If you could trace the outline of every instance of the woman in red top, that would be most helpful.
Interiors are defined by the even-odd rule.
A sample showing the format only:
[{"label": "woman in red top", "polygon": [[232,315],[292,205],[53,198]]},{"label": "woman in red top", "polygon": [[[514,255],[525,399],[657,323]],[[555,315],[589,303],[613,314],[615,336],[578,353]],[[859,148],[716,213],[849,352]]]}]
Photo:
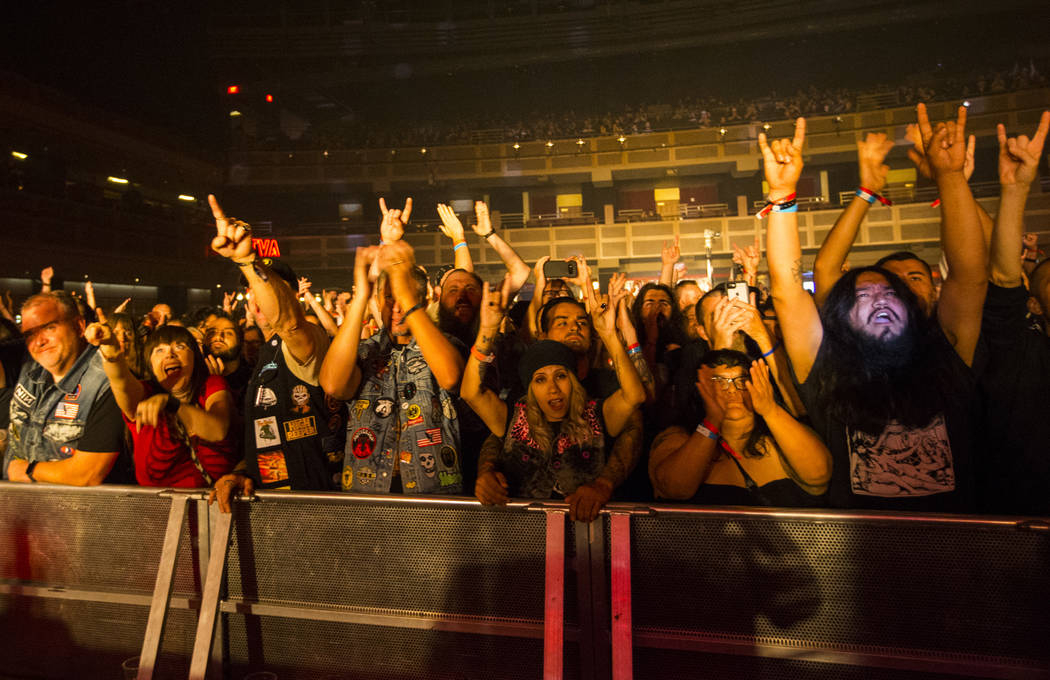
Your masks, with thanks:
[{"label": "woman in red top", "polygon": [[134,440],[134,458],[137,481],[144,486],[205,488],[232,470],[238,459],[230,427],[233,402],[223,377],[209,374],[198,344],[184,327],[163,326],[149,336],[145,344],[143,360],[150,379],[141,382],[133,375],[103,312],[98,310],[100,322],[90,325],[84,334],[90,343],[99,347],[114,396]]}]

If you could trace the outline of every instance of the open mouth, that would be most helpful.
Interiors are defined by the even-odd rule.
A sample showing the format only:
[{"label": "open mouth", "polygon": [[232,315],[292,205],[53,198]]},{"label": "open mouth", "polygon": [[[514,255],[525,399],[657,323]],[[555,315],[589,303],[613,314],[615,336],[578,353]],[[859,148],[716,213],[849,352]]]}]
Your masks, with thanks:
[{"label": "open mouth", "polygon": [[875,311],[869,318],[869,322],[879,325],[889,324],[896,320],[896,315],[888,310],[882,309]]},{"label": "open mouth", "polygon": [[548,401],[548,406],[554,411],[558,411],[564,408],[565,404],[565,400],[562,398],[557,398]]},{"label": "open mouth", "polygon": [[182,370],[182,364],[172,363],[174,364],[167,364],[162,367],[165,377],[170,377],[181,374]]}]

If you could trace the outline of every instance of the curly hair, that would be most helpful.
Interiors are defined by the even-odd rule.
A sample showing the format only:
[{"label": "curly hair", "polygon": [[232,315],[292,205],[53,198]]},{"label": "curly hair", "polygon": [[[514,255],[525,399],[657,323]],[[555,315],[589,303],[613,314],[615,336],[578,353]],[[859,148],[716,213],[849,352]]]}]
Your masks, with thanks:
[{"label": "curly hair", "polygon": [[[583,445],[591,439],[591,432],[584,418],[584,411],[588,396],[583,386],[571,371],[566,371],[571,385],[571,393],[569,397],[569,407],[561,426],[561,433],[566,435],[570,441]],[[527,386],[526,401],[526,420],[529,426],[530,434],[541,450],[550,451],[555,439],[553,429],[535,398],[531,383]]]},{"label": "curly hair", "polygon": [[684,317],[676,302],[674,293],[669,286],[662,284],[649,282],[642,286],[634,300],[631,307],[631,314],[638,336],[644,340],[646,333],[642,310],[646,293],[652,290],[658,290],[666,294],[671,306],[671,315],[668,322],[659,326],[659,338],[657,342],[657,359],[661,358],[667,344],[683,345],[687,340],[684,332],[685,322]]}]

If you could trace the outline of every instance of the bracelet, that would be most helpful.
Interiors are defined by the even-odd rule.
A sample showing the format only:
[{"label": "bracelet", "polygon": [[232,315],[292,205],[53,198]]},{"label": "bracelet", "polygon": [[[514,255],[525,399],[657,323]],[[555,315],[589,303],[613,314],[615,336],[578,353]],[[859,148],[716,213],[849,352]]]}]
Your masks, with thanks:
[{"label": "bracelet", "polygon": [[856,192],[856,196],[860,197],[868,203],[872,205],[876,199],[885,206],[892,206],[892,201],[869,189],[863,187],[859,187]]},{"label": "bracelet", "polygon": [[179,409],[181,402],[177,398],[170,394],[169,393],[164,409],[167,413],[176,414]]},{"label": "bracelet", "polygon": [[626,347],[626,352],[627,350],[628,355],[634,355],[642,352],[639,342],[635,342],[630,345]]},{"label": "bracelet", "polygon": [[424,302],[419,302],[413,306],[406,311],[402,315],[402,320],[406,320],[408,316],[417,311],[424,308]]},{"label": "bracelet", "polygon": [[482,352],[476,345],[472,345],[470,349],[471,355],[480,362],[485,363],[492,363],[495,358],[495,354]]},{"label": "bracelet", "polygon": [[33,475],[34,468],[35,468],[39,461],[33,461],[28,464],[25,473],[28,479],[33,483],[37,482]]},{"label": "bracelet", "polygon": [[772,205],[771,212],[775,213],[792,212],[797,212],[798,208],[797,204],[797,200],[793,199],[792,200]]},{"label": "bracelet", "polygon": [[701,424],[707,429],[716,435],[721,434],[719,430],[705,418]]},{"label": "bracelet", "polygon": [[1038,261],[1038,257],[1029,257],[1025,256],[1024,258],[1023,256],[1023,260],[1029,262],[1036,262]]},{"label": "bracelet", "polygon": [[777,341],[774,345],[768,352],[762,354],[760,358],[766,358],[772,355],[781,345],[781,341]]},{"label": "bracelet", "polygon": [[941,202],[941,198],[936,198],[930,205],[931,208],[935,208],[939,206]]},{"label": "bracelet", "polygon": [[456,243],[455,243],[453,247],[453,251],[455,252],[459,250],[461,248],[467,247],[467,245],[466,241],[460,241]]},{"label": "bracelet", "polygon": [[482,235],[482,238],[488,239],[490,237],[496,234],[496,231],[493,229],[489,229],[491,230],[487,233]]},{"label": "bracelet", "polygon": [[[757,214],[758,219],[762,219],[775,209],[775,206],[791,203],[793,205],[798,205],[795,203],[798,192],[792,192],[792,193],[776,201],[768,200],[762,209]],[[781,210],[777,212],[794,212],[791,210]]]},{"label": "bracelet", "polygon": [[240,263],[242,262],[236,263],[238,267],[244,268],[245,267],[253,267],[256,262],[257,257],[253,257],[252,261]]},{"label": "bracelet", "polygon": [[718,440],[719,435],[709,429],[703,424],[699,424],[694,431],[701,434],[707,438],[713,440]]}]

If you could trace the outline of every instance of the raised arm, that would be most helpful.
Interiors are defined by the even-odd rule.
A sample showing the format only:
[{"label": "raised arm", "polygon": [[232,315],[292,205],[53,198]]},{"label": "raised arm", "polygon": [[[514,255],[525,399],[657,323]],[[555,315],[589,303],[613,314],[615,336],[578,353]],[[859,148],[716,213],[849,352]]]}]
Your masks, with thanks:
[{"label": "raised arm", "polygon": [[602,341],[611,359],[620,388],[604,401],[603,412],[608,433],[612,436],[616,436],[621,432],[631,416],[646,401],[646,391],[641,379],[624,346],[617,335],[616,326],[617,312],[614,305],[598,301],[591,288],[591,294],[586,297],[594,328]]},{"label": "raised arm", "polygon": [[646,403],[652,403],[656,397],[656,381],[650,369],[638,340],[637,331],[631,318],[626,287],[626,274],[618,273],[611,276],[609,284],[609,299],[608,303],[616,312],[616,320],[617,328],[623,340],[629,358],[637,371],[646,392]]},{"label": "raised arm", "polygon": [[474,270],[473,263],[465,238],[463,225],[451,207],[444,204],[437,204],[437,211],[442,223],[440,229],[445,236],[451,239],[453,243],[454,263],[456,268],[472,272]]},{"label": "raised arm", "polygon": [[[484,373],[495,358],[493,349],[505,312],[503,296],[500,291],[486,284],[483,289],[483,293],[480,312],[478,336],[467,360],[459,395],[482,420],[494,435],[502,438],[505,434],[508,406],[496,394],[483,385]],[[488,471],[479,469],[479,473]]]},{"label": "raised arm", "polygon": [[754,244],[741,248],[734,243],[732,244],[734,253],[732,259],[733,263],[741,266],[744,274],[744,279],[749,286],[753,287],[757,286],[757,277],[758,269],[761,259],[761,241],[760,236],[756,234],[754,240]]},{"label": "raised arm", "polygon": [[129,420],[134,420],[137,407],[146,394],[140,382],[132,373],[114,335],[103,310],[99,307],[96,311],[99,320],[89,325],[85,331],[85,338],[88,343],[98,347],[103,360],[103,367],[111,386],[112,393],[119,408]]},{"label": "raised arm", "polygon": [[534,277],[534,288],[532,297],[527,312],[527,323],[523,326],[528,330],[529,340],[537,338],[539,334],[539,329],[537,316],[543,304],[543,293],[546,286],[546,280],[543,270],[543,266],[550,260],[550,256],[543,256],[537,262],[533,269]]},{"label": "raised arm", "polygon": [[810,494],[819,495],[825,491],[830,480],[832,464],[830,451],[824,443],[812,430],[801,423],[775,401],[767,367],[764,361],[758,360],[751,365],[749,391],[755,412],[765,420],[776,443],[783,465],[790,476]]},{"label": "raised arm", "polygon": [[298,295],[304,299],[318,318],[321,325],[330,337],[334,337],[338,332],[338,327],[335,321],[325,307],[321,305],[311,293],[311,282],[305,277],[298,278]]},{"label": "raised arm", "polygon": [[823,305],[829,291],[842,275],[842,268],[855,241],[860,225],[879,193],[885,185],[889,169],[883,162],[895,142],[884,133],[868,133],[863,141],[857,142],[860,183],[858,193],[840,215],[826,237],[815,259],[814,270],[815,298],[818,306]]},{"label": "raised arm", "polygon": [[1000,205],[991,242],[989,267],[991,281],[1001,287],[1012,288],[1022,285],[1022,261],[1018,255],[1024,234],[1024,210],[1031,183],[1037,176],[1039,163],[1050,123],[1050,111],[1044,111],[1037,130],[1031,139],[1023,135],[1007,139],[1005,127],[1001,124],[996,127],[1000,149],[999,158],[999,176],[1001,187]]},{"label": "raised arm", "polygon": [[[782,209],[774,208],[768,217],[766,254],[770,270],[771,290],[774,305],[781,327],[787,352],[800,382],[805,382],[813,365],[823,337],[823,329],[815,302],[802,285],[802,258],[797,226],[797,207]],[[763,157],[765,177],[770,189],[769,200],[775,204],[796,193],[796,188],[803,166],[801,151],[805,136],[805,119],[797,118],[794,139],[776,140],[769,144],[764,133],[759,133],[759,144]]]},{"label": "raised arm", "polygon": [[356,248],[354,267],[354,295],[349,305],[345,320],[332,342],[326,354],[319,373],[319,382],[323,390],[332,397],[347,401],[355,395],[360,384],[362,374],[358,362],[358,354],[364,317],[369,303],[371,288],[368,273],[379,251],[379,247],[372,246]]},{"label": "raised arm", "polygon": [[482,201],[475,201],[475,207],[476,221],[473,227],[474,232],[488,243],[497,253],[508,270],[510,277],[510,288],[512,296],[525,284],[531,272],[529,267],[509,244],[493,228],[487,204]]},{"label": "raised arm", "polygon": [[980,219],[974,207],[975,202],[964,175],[966,155],[966,107],[959,106],[957,121],[931,126],[924,104],[920,103],[917,108],[919,129],[924,143],[925,154],[938,187],[941,201],[941,241],[949,271],[941,291],[937,308],[938,319],[942,330],[960,357],[967,365],[971,365],[979,334],[983,305],[988,279],[987,246]]},{"label": "raised arm", "polygon": [[298,361],[305,363],[312,359],[318,349],[316,335],[307,321],[294,293],[286,282],[257,260],[252,245],[251,227],[244,222],[227,217],[213,195],[209,195],[209,201],[216,224],[217,234],[211,243],[213,251],[236,263],[249,285],[254,303],[269,325],[287,345],[290,352]]},{"label": "raised arm", "polygon": [[675,281],[675,273],[674,269],[680,258],[680,240],[677,234],[671,244],[664,242],[661,252],[661,268],[660,272],[659,283],[666,285],[673,288]]},{"label": "raised arm", "polygon": [[403,319],[409,328],[439,386],[446,390],[455,390],[461,383],[464,363],[461,355],[426,313],[424,308],[426,300],[421,298],[411,273],[415,266],[414,253],[410,245],[402,240],[382,247],[379,254],[379,266],[387,275],[393,296],[405,315]]}]

